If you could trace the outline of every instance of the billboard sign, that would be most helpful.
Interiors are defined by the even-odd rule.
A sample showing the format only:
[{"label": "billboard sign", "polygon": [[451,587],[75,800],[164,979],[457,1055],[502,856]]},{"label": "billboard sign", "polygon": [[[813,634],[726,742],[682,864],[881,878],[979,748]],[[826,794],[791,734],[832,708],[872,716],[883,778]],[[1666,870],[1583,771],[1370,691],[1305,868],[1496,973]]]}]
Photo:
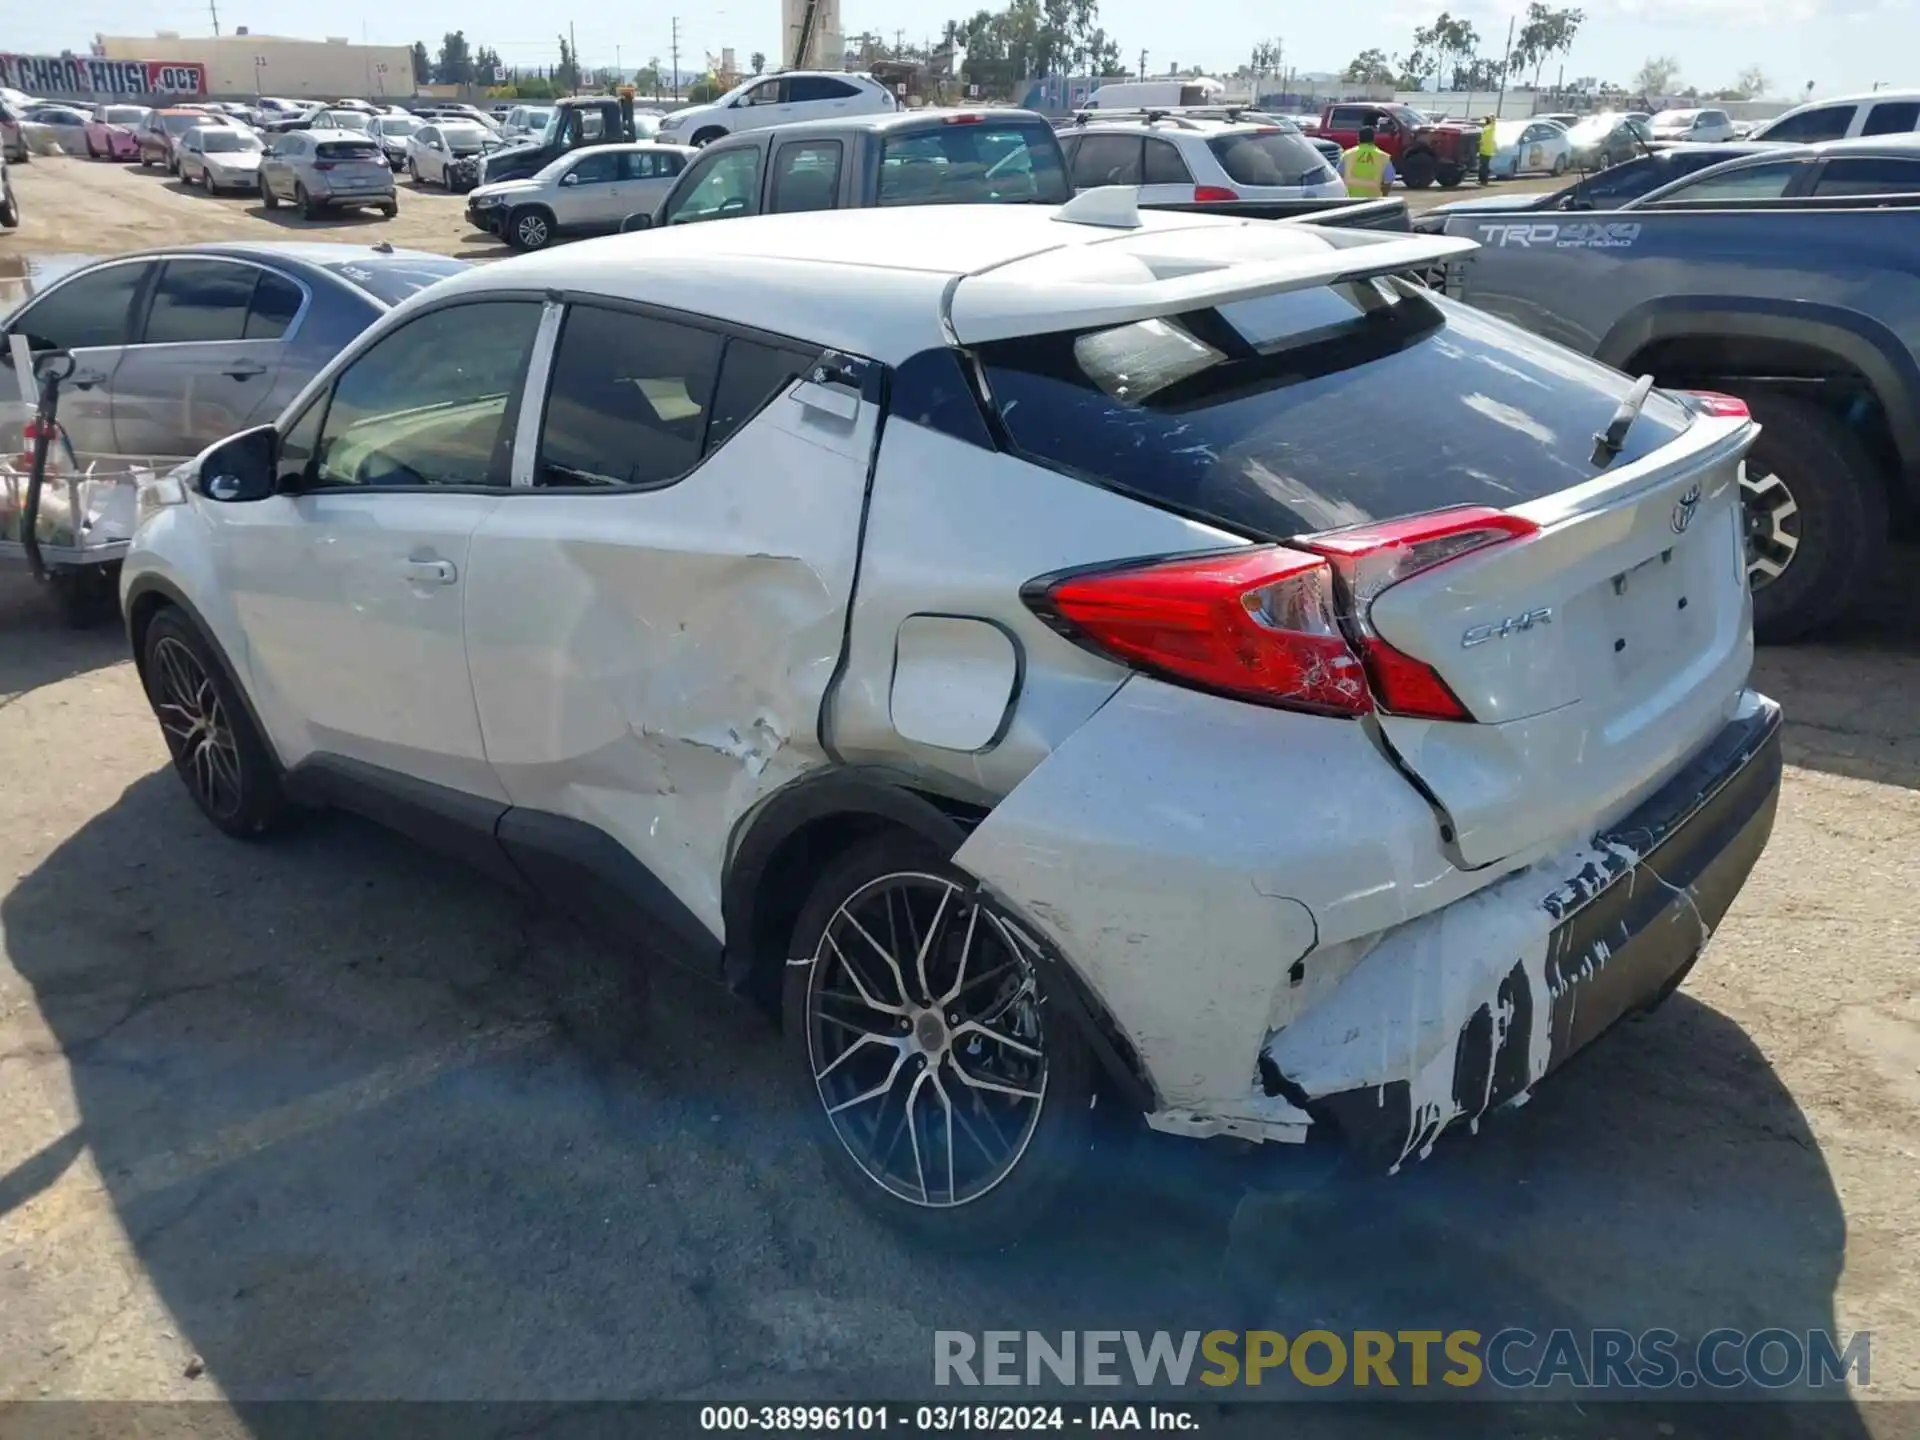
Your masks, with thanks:
[{"label": "billboard sign", "polygon": [[104,97],[198,97],[207,93],[206,65],[197,62],[113,60],[90,56],[0,54],[0,84],[36,95],[82,95]]}]

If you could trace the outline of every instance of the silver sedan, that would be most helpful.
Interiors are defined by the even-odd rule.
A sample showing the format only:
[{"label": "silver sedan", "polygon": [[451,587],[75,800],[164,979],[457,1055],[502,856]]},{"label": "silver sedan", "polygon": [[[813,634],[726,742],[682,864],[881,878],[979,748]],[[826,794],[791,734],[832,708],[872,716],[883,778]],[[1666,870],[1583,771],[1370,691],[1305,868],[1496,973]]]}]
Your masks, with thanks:
[{"label": "silver sedan", "polygon": [[258,189],[260,168],[264,147],[259,137],[252,132],[231,126],[196,127],[185,134],[179,143],[178,168],[182,184],[198,184],[209,193],[225,189],[253,192]]}]

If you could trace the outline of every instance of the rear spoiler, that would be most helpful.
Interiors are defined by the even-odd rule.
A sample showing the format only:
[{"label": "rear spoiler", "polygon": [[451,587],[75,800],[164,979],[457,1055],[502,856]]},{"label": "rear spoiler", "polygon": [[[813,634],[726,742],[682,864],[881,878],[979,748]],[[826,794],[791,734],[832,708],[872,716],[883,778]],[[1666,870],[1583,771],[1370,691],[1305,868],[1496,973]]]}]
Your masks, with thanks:
[{"label": "rear spoiler", "polygon": [[1113,265],[1095,262],[1092,280],[1063,280],[1044,272],[1049,252],[962,279],[949,294],[947,321],[957,341],[966,344],[1044,333],[1124,324],[1290,291],[1344,283],[1429,267],[1478,249],[1477,242],[1462,237],[1390,234],[1373,230],[1318,227],[1326,249],[1236,262],[1195,255],[1181,256],[1181,232],[1128,237],[1131,256],[1148,272],[1139,278],[1115,275]]},{"label": "rear spoiler", "polygon": [[1412,233],[1410,214],[1404,200],[1396,198],[1357,201],[1344,198],[1305,198],[1269,201],[1146,203],[1140,208],[1185,213],[1224,215],[1237,218],[1283,220],[1346,228],[1361,228]]}]

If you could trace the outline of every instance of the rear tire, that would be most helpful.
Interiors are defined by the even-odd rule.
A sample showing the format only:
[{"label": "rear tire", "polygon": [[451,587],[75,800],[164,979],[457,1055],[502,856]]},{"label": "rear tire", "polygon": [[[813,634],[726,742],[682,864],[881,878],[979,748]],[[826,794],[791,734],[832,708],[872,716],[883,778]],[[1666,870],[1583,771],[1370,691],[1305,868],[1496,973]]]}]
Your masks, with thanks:
[{"label": "rear tire", "polygon": [[1440,187],[1449,189],[1457,188],[1465,178],[1465,172],[1462,167],[1450,165],[1444,165],[1437,168],[1436,177]]},{"label": "rear tire", "polygon": [[9,190],[0,195],[0,228],[13,229],[19,227],[20,213],[17,201]]},{"label": "rear tire", "polygon": [[153,617],[143,638],[144,683],[177,771],[199,809],[221,830],[240,839],[266,834],[284,811],[285,799],[277,764],[211,646],[179,610],[168,606]]},{"label": "rear tire", "polygon": [[1417,190],[1428,188],[1434,182],[1436,167],[1434,159],[1430,152],[1416,152],[1405,156],[1397,166],[1401,179],[1408,189]]},{"label": "rear tire", "polygon": [[266,179],[262,177],[259,182],[260,194],[264,208],[270,211],[278,209],[280,202]]},{"label": "rear tire", "polygon": [[295,192],[295,203],[304,218],[309,221],[316,221],[322,217],[324,206],[319,203],[304,189],[304,185],[297,182]]},{"label": "rear tire", "polygon": [[1556,178],[1564,175],[1568,167],[1568,160],[1566,154],[1560,154],[1554,161],[1551,174]]},{"label": "rear tire", "polygon": [[896,834],[858,845],[826,868],[798,918],[788,954],[811,959],[784,965],[783,1017],[788,1047],[825,1164],[858,1203],[889,1225],[941,1248],[974,1251],[1008,1247],[1048,1211],[1068,1187],[1093,1141],[1096,1066],[1072,1019],[1051,997],[1051,965],[1035,960],[1023,937],[968,876],[923,842]]},{"label": "rear tire", "polygon": [[[1753,583],[1755,639],[1768,645],[1796,640],[1835,623],[1856,606],[1879,577],[1887,554],[1890,526],[1888,489],[1879,467],[1855,436],[1825,410],[1800,400],[1757,389],[1736,393],[1747,402],[1762,431],[1745,462],[1742,497],[1748,526],[1749,576]],[[1770,577],[1762,567],[1779,567]]]},{"label": "rear tire", "polygon": [[390,220],[396,217],[397,213],[397,204],[393,203],[387,203],[379,206],[379,212],[384,219]]}]

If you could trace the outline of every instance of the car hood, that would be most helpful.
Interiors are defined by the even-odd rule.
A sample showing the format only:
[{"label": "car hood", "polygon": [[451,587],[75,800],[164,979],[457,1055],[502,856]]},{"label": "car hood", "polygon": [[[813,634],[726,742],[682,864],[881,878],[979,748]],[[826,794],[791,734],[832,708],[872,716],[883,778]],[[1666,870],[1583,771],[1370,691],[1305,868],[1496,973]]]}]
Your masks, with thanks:
[{"label": "car hood", "polygon": [[512,164],[524,159],[533,157],[541,151],[542,147],[539,143],[514,143],[495,148],[485,153],[490,161],[498,161],[504,164]]},{"label": "car hood", "polygon": [[664,132],[686,128],[699,121],[712,117],[718,113],[718,107],[710,105],[688,106],[660,118],[659,129]]},{"label": "car hood", "polygon": [[475,201],[500,196],[527,194],[540,190],[542,186],[529,179],[514,180],[490,183],[475,187],[469,194],[469,199]]},{"label": "car hood", "polygon": [[257,169],[263,159],[260,151],[234,151],[221,153],[208,153],[203,156],[204,162],[213,168],[237,170],[246,169]]}]

